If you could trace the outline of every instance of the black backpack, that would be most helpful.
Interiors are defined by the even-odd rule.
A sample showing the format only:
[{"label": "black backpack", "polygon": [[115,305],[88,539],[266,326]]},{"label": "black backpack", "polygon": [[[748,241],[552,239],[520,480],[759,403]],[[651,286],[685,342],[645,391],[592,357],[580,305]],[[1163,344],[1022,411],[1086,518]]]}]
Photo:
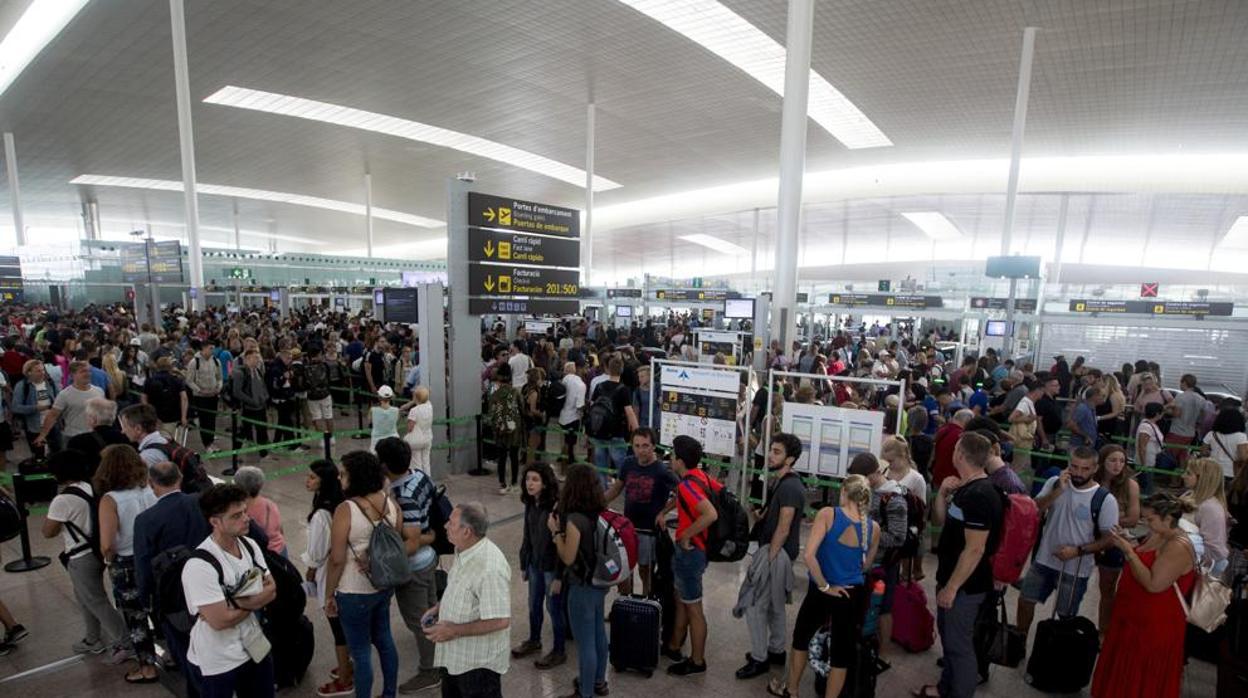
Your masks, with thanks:
[{"label": "black backpack", "polygon": [[[748,549],[750,536],[748,514],[734,494],[726,487],[704,489],[701,483],[696,483],[687,477],[686,481],[697,486],[714,508],[717,514],[717,520],[705,530],[705,541],[708,562],[735,562],[743,559]],[[696,512],[690,510],[683,499],[679,499],[681,505],[692,520],[697,518]]]},{"label": "black backpack", "polygon": [[432,545],[437,555],[454,554],[454,546],[447,537],[446,526],[453,511],[453,505],[446,493],[445,485],[441,485],[436,488],[429,507],[428,519],[430,528],[435,534],[435,539]]},{"label": "black backpack", "polygon": [[330,378],[328,365],[321,361],[314,361],[304,367],[304,386],[309,400],[321,400],[330,396]]},{"label": "black backpack", "polygon": [[83,551],[90,550],[99,560],[103,562],[98,531],[98,500],[78,487],[71,486],[65,488],[60,494],[79,497],[88,504],[90,521],[92,522],[90,533],[83,532],[75,523],[67,521],[62,524],[70,533],[75,542],[75,547],[67,551],[62,551],[58,556],[63,565],[67,567],[70,559]]},{"label": "black backpack", "polygon": [[151,376],[147,382],[146,389],[151,403],[162,421],[177,421],[169,418],[180,414],[181,406],[181,390],[177,384],[175,377],[167,373],[158,373]]},{"label": "black backpack", "polygon": [[[616,413],[614,403],[615,392],[624,386],[609,380],[600,385],[586,415],[586,432],[592,438],[600,440],[610,440],[616,436],[619,417]],[[609,390],[607,386],[613,386]]]},{"label": "black backpack", "polygon": [[211,487],[212,483],[202,463],[200,456],[196,451],[170,441],[163,444],[151,444],[142,450],[157,450],[164,454],[167,460],[177,466],[182,474],[182,482],[181,489],[184,493],[191,494],[201,492]]},{"label": "black backpack", "polygon": [[[205,561],[216,571],[220,585],[225,588],[224,571],[216,557],[206,550],[179,545],[160,552],[152,558],[151,567],[156,584],[155,613],[163,618],[176,630],[185,634],[190,632],[196,620],[188,611],[182,579],[183,570],[188,560],[197,559]],[[257,566],[257,553],[252,547],[255,543],[246,539],[240,539],[240,545],[245,551],[253,566]],[[226,594],[227,605],[234,606],[232,596]]]},{"label": "black backpack", "polygon": [[265,563],[276,584],[276,594],[274,600],[264,608],[264,615],[276,625],[284,627],[298,620],[304,613],[306,606],[306,594],[303,587],[303,577],[291,561],[267,548],[263,551]]},{"label": "black backpack", "polygon": [[551,380],[546,384],[544,395],[544,408],[548,418],[557,420],[566,402],[566,385],[560,380]]}]

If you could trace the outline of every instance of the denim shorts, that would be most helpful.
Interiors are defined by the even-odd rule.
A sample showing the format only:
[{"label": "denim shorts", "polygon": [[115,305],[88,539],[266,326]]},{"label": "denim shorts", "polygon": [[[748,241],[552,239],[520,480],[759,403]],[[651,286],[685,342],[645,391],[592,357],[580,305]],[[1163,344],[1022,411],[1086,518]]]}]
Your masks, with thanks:
[{"label": "denim shorts", "polygon": [[656,535],[654,534],[637,531],[638,547],[638,558],[635,563],[640,567],[649,567],[655,563]]},{"label": "denim shorts", "polygon": [[1059,571],[1033,562],[1021,583],[1020,595],[1023,599],[1039,604],[1044,604],[1055,589],[1058,593],[1056,612],[1058,616],[1071,617],[1078,615],[1080,605],[1088,585],[1088,577],[1077,577],[1072,574],[1063,574]]},{"label": "denim shorts", "polygon": [[707,557],[705,551],[695,547],[689,550],[685,549],[677,543],[672,562],[673,575],[675,588],[680,601],[686,603],[692,603],[701,601],[703,593],[702,579],[707,565]]}]

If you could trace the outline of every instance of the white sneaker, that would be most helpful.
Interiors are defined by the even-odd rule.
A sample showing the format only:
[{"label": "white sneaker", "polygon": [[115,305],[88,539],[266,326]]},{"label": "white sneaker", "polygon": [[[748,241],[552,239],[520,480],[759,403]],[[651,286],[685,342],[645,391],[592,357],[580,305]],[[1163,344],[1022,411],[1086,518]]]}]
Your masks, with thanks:
[{"label": "white sneaker", "polygon": [[107,649],[107,645],[99,640],[92,642],[85,639],[85,638],[72,644],[71,649],[77,654],[98,654]]},{"label": "white sneaker", "polygon": [[501,496],[507,496],[510,492],[510,488],[505,486],[498,489],[498,494]]}]

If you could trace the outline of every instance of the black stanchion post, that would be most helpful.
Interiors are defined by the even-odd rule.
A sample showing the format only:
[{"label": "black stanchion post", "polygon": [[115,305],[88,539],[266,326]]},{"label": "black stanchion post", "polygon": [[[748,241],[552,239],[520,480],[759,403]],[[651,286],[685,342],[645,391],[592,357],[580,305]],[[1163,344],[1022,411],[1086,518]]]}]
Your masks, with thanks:
[{"label": "black stanchion post", "polygon": [[231,439],[232,447],[231,464],[230,473],[236,472],[239,465],[239,456],[238,451],[241,447],[240,436],[239,414],[238,410],[231,410]]},{"label": "black stanchion post", "polygon": [[328,431],[323,433],[324,456],[326,460],[333,460],[333,433]]},{"label": "black stanchion post", "polygon": [[19,532],[22,557],[5,565],[5,571],[16,573],[37,570],[50,564],[50,558],[43,556],[32,556],[28,526],[28,517],[27,508],[22,496],[26,478],[19,473],[13,476],[14,497],[21,519],[21,524]]},{"label": "black stanchion post", "polygon": [[[490,474],[492,472],[483,467],[482,424],[482,416],[478,413],[474,419],[476,450],[476,467],[467,472],[471,476],[481,476]],[[453,428],[450,433],[454,434]]]},{"label": "black stanchion post", "polygon": [[356,397],[355,402],[357,421],[357,433],[352,437],[355,439],[362,439],[369,437],[361,432],[364,430],[363,407],[361,401]]}]

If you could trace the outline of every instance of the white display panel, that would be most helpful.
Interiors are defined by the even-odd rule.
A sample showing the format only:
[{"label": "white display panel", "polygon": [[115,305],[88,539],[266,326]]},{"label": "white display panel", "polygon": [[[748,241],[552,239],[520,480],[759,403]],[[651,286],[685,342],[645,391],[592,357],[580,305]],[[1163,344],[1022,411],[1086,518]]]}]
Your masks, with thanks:
[{"label": "white display panel", "polygon": [[526,320],[524,323],[524,327],[527,333],[532,334],[545,334],[553,327],[553,323],[548,321]]},{"label": "white display panel", "polygon": [[737,453],[736,432],[740,373],[732,370],[663,365],[660,377],[658,398],[660,410],[660,443],[669,447],[676,436],[687,435],[699,440],[706,454],[729,457]]},{"label": "white display panel", "polygon": [[794,434],[802,442],[803,450],[794,467],[798,472],[841,478],[846,476],[849,463],[857,453],[870,452],[878,456],[881,452],[884,414],[878,411],[848,410],[837,407],[786,402],[783,407],[782,428],[785,432]]},{"label": "white display panel", "polygon": [[730,299],[725,301],[724,317],[731,319],[753,319],[754,313],[754,299]]}]

